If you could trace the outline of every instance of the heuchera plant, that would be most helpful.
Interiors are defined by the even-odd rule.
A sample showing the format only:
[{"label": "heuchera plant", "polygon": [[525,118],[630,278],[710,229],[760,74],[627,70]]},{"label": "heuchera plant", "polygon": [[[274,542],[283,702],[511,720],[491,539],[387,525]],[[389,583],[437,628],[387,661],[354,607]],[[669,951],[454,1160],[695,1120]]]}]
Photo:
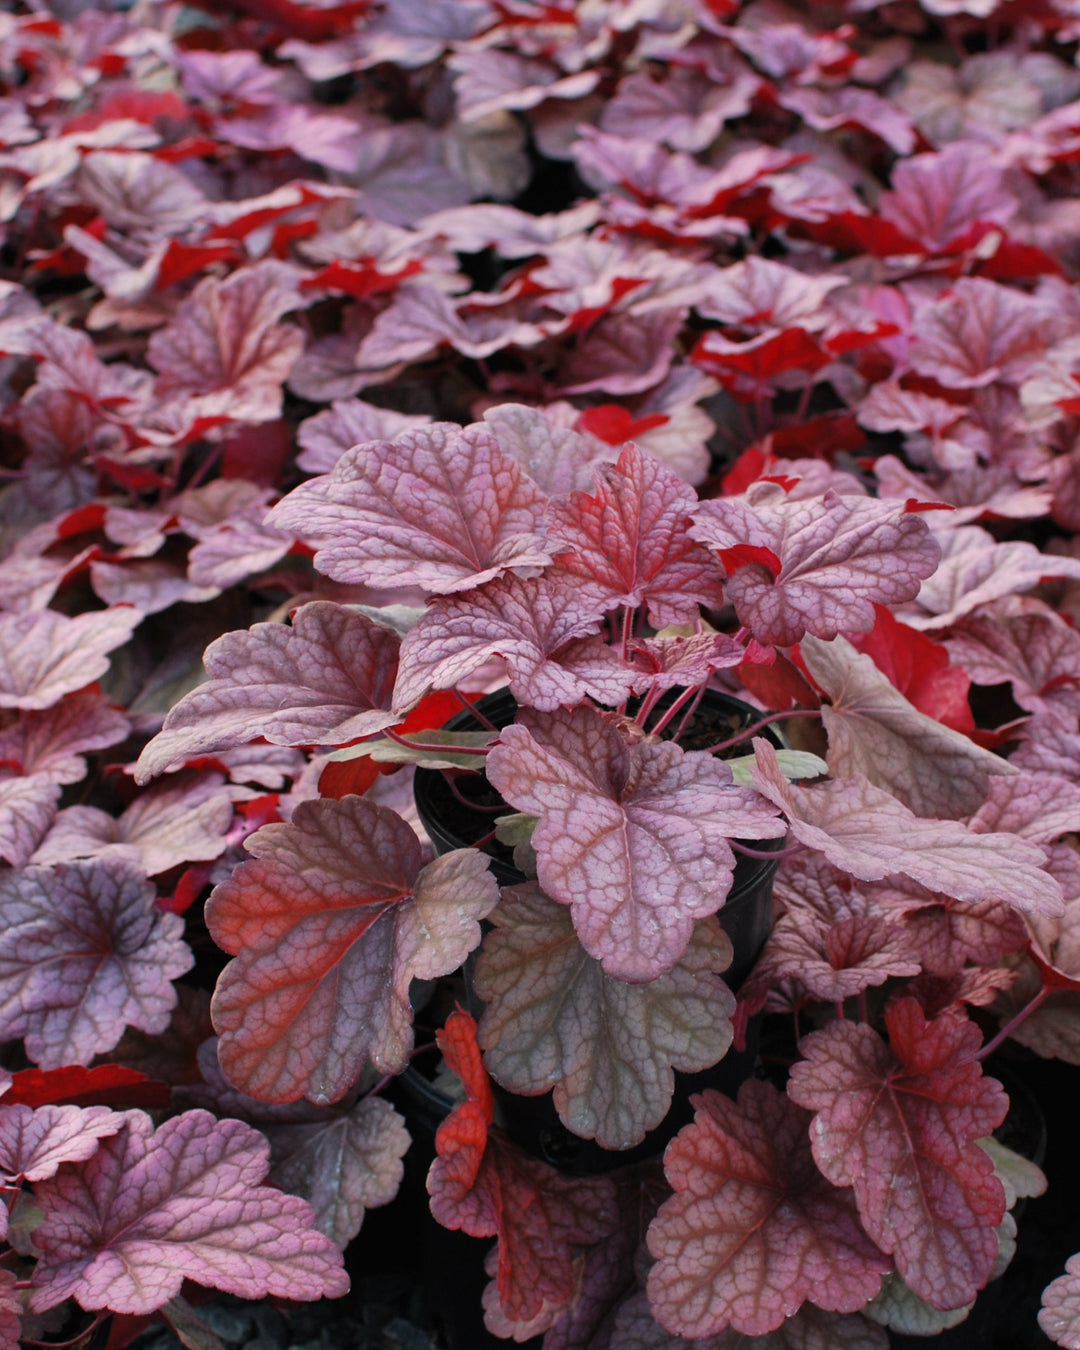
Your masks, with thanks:
[{"label": "heuchera plant", "polygon": [[[410,1141],[398,1083],[418,1052],[413,1019],[426,991],[445,1067],[462,1085],[437,1134],[427,1190],[437,1222],[489,1241],[488,1327],[552,1350],[883,1350],[890,1329],[928,1336],[961,1320],[1013,1251],[1015,1201],[1044,1185],[1039,1169],[993,1139],[1009,1107],[989,1057],[1006,1041],[1080,1065],[1080,636],[1080,321],[1075,163],[1080,153],[1079,29],[1071,0],[746,0],[259,0],[121,4],[11,4],[0,18],[0,1163],[0,1347],[80,1339],[109,1312],[193,1327],[182,1278],[251,1298],[343,1294],[342,1254],[370,1208],[394,1200]],[[725,905],[739,860],[778,862],[771,933],[754,970],[732,991]],[[572,1180],[512,1139],[499,1103],[548,1093],[565,1129],[603,1151],[609,1170]],[[677,1073],[709,1072],[760,1031],[770,1055],[733,1097],[706,1088],[661,1158],[619,1164],[670,1116]],[[435,856],[411,801],[416,766],[442,775],[451,797],[490,799],[474,844]],[[1046,1290],[1040,1324],[1062,1347],[1080,1348],[1080,1254]],[[751,726],[701,736],[707,690],[731,693],[760,711]],[[490,864],[501,848],[526,879],[500,888]],[[507,726],[479,699],[506,688],[517,707]]]}]

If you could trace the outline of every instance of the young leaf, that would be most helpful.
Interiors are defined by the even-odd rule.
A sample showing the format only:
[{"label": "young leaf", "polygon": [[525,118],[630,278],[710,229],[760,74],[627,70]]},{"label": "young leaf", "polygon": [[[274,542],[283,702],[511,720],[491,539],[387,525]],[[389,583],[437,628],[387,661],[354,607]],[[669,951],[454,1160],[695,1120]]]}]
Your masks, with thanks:
[{"label": "young leaf", "polygon": [[730,1047],[734,999],[717,973],[730,964],[731,944],[714,918],[700,920],[681,959],[672,970],[647,983],[630,985],[610,978],[580,947],[567,907],[551,902],[535,883],[504,889],[502,902],[490,917],[496,929],[487,935],[475,968],[475,991],[487,1004],[478,1032],[488,1071],[502,1086],[515,1093],[533,1096],[554,1087],[554,1104],[566,1128],[609,1149],[631,1148],[662,1120],[670,1104],[674,1083],[673,1068],[695,1073],[720,1061]]},{"label": "young leaf", "polygon": [[236,747],[260,736],[277,745],[336,745],[377,732],[401,720],[388,711],[397,667],[399,639],[393,631],[344,606],[318,600],[297,609],[291,626],[274,623],[255,624],[249,631],[228,633],[208,646],[203,660],[210,679],[171,707],[161,731],[142,753],[136,774],[137,782],[180,767],[192,757]]},{"label": "young leaf", "polygon": [[804,1058],[793,1066],[788,1089],[794,1101],[817,1113],[810,1131],[815,1159],[826,1176],[838,1186],[853,1186],[862,1222],[875,1242],[896,1259],[897,1269],[914,1292],[935,1307],[949,1310],[971,1301],[989,1278],[999,1253],[994,1230],[1005,1215],[1005,1194],[990,1159],[975,1141],[991,1133],[1004,1119],[1009,1102],[997,1081],[985,1078],[974,1056],[982,1042],[978,1027],[950,1011],[927,1023],[914,999],[906,998],[886,1009],[888,1047],[871,1027],[838,1020],[800,1043]]},{"label": "young leaf", "polygon": [[751,790],[734,786],[729,769],[706,752],[685,752],[673,742],[627,744],[615,727],[589,708],[555,712],[528,725],[516,724],[504,729],[486,764],[489,780],[512,806],[540,817],[532,838],[540,885],[552,899],[571,906],[575,928],[584,948],[612,978],[632,982],[650,981],[672,968],[685,950],[696,920],[716,912],[729,888],[734,866],[729,840],[774,838],[784,833],[782,824]]},{"label": "young leaf", "polygon": [[692,488],[655,458],[631,444],[624,447],[615,466],[605,466],[597,472],[594,493],[575,492],[550,504],[547,530],[552,543],[568,550],[558,554],[556,574],[578,578],[575,599],[584,592],[604,609],[647,605],[651,622],[657,627],[697,619],[699,604],[715,607],[722,603],[719,567],[705,548],[689,540],[685,526],[698,500]]},{"label": "young leaf", "polygon": [[874,625],[874,602],[892,604],[915,598],[921,583],[937,566],[940,552],[921,517],[905,513],[904,505],[851,495],[840,495],[831,489],[813,497],[789,497],[778,483],[755,484],[742,498],[713,499],[700,504],[689,533],[719,552],[730,574],[725,589],[740,618],[760,643],[790,647],[808,632],[827,640],[844,631],[869,631]]},{"label": "young leaf", "polygon": [[335,580],[393,588],[418,586],[437,594],[468,590],[510,569],[543,567],[552,557],[536,529],[544,498],[512,459],[503,454],[491,429],[439,423],[402,432],[392,441],[375,441],[346,452],[330,474],[299,485],[269,515],[272,523],[320,543],[315,565]]},{"label": "young leaf", "polygon": [[162,913],[155,905],[156,892],[139,869],[122,859],[106,858],[50,868],[32,867],[0,875],[0,902],[6,923],[0,937],[0,991],[4,1039],[24,1036],[28,1055],[45,1070],[69,1064],[88,1064],[93,1057],[114,1048],[127,1024],[149,1032],[164,1031],[177,996],[170,982],[193,966],[193,956],[182,940],[183,921],[176,915]]},{"label": "young leaf", "polygon": [[856,1312],[874,1296],[890,1263],[861,1229],[850,1190],[836,1190],[822,1177],[811,1156],[808,1114],[767,1083],[750,1080],[740,1088],[737,1105],[714,1090],[694,1097],[695,1121],[683,1129],[664,1154],[665,1173],[676,1194],[661,1206],[648,1232],[649,1250],[656,1260],[647,1283],[653,1315],[668,1330],[688,1338],[712,1335],[729,1328],[753,1336],[774,1331],[808,1299],[829,1311]]},{"label": "young leaf", "polygon": [[234,1085],[261,1101],[286,1102],[305,1095],[320,1104],[339,1100],[357,1080],[367,1058],[382,1072],[399,1073],[413,1045],[408,985],[413,978],[434,979],[455,969],[480,941],[479,921],[497,904],[498,889],[484,856],[470,849],[453,851],[422,868],[420,843],[410,827],[393,812],[356,796],[300,802],[290,823],[265,825],[244,843],[255,858],[240,865],[206,902],[206,921],[217,944],[236,958],[220,976],[212,1005],[222,1067]]},{"label": "young leaf", "polygon": [[610,1233],[619,1219],[614,1186],[609,1178],[570,1178],[523,1153],[492,1124],[494,1109],[490,1086],[481,1062],[473,1019],[463,1012],[454,1012],[437,1039],[449,1067],[461,1078],[468,1096],[439,1127],[436,1136],[436,1153],[426,1182],[434,1218],[445,1227],[462,1230],[474,1237],[499,1237],[497,1287],[501,1310],[514,1322],[527,1322],[548,1305],[566,1304],[575,1292],[575,1248],[597,1243]]},{"label": "young leaf", "polygon": [[54,1175],[62,1163],[86,1160],[94,1154],[102,1137],[115,1134],[125,1126],[125,1116],[102,1106],[88,1107],[44,1105],[36,1108],[0,1102],[0,1170],[7,1186],[16,1185],[22,1180],[36,1182]]},{"label": "young leaf", "polygon": [[580,703],[589,695],[608,705],[622,702],[635,684],[636,672],[596,635],[602,607],[595,596],[586,596],[580,605],[567,603],[574,583],[549,576],[526,579],[502,576],[465,595],[437,598],[402,643],[401,668],[394,694],[394,708],[406,709],[421,698],[429,687],[450,688],[494,657],[502,658],[510,677],[510,688],[520,703],[545,711]]},{"label": "young leaf", "polygon": [[792,834],[809,848],[819,851],[839,869],[866,882],[900,874],[955,899],[974,902],[991,899],[1007,902],[1024,911],[1054,915],[1062,911],[1061,887],[1041,866],[1046,856],[1042,849],[1009,834],[978,834],[953,820],[920,820],[890,794],[874,786],[861,775],[828,781],[806,788],[785,781],[772,746],[759,737],[754,739],[757,767],[753,772],[755,787],[786,814]]},{"label": "young leaf", "polygon": [[218,1120],[208,1112],[193,1109],[157,1127],[142,1112],[126,1112],[126,1129],[103,1143],[91,1159],[35,1186],[35,1198],[46,1216],[32,1236],[40,1257],[32,1279],[31,1310],[42,1313],[72,1296],[86,1309],[136,1314],[153,1312],[180,1291],[184,1276],[244,1298],[281,1297],[303,1300],[341,1296],[349,1289],[338,1247],[311,1227],[312,1209],[306,1202],[261,1184],[268,1168],[269,1146],[257,1131],[237,1120]]}]

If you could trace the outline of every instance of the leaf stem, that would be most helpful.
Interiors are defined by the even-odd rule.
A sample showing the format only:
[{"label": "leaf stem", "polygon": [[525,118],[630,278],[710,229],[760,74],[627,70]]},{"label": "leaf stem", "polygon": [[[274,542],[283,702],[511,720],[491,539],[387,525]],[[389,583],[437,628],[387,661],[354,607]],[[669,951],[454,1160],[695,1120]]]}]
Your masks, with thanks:
[{"label": "leaf stem", "polygon": [[457,801],[471,810],[483,813],[506,812],[507,807],[505,802],[492,806],[487,806],[472,802],[459,791],[454,780],[448,772],[443,770],[443,776],[451,793]]},{"label": "leaf stem", "polygon": [[681,709],[692,699],[700,699],[704,686],[694,687],[692,686],[682,692],[662,715],[652,729],[652,733],[659,736]]},{"label": "leaf stem", "polygon": [[[91,1324],[69,1340],[58,1342],[48,1342],[22,1338],[19,1342],[21,1346],[34,1347],[40,1347],[44,1350],[64,1350],[64,1348],[77,1345],[96,1330],[105,1319],[105,1312],[99,1312]],[[15,1287],[29,1287],[29,1281],[21,1282]]]},{"label": "leaf stem", "polygon": [[726,740],[706,748],[713,753],[719,753],[743,742],[771,723],[799,716],[814,717],[820,717],[820,710],[799,708],[783,712],[772,713]]},{"label": "leaf stem", "polygon": [[428,743],[417,740],[409,739],[399,734],[392,728],[384,728],[383,735],[396,743],[409,749],[445,755],[449,752],[456,754],[486,756],[490,747],[486,746],[480,747]]},{"label": "leaf stem", "polygon": [[498,730],[494,723],[474,704],[469,701],[455,686],[451,691],[463,710],[468,712],[487,729],[494,731]]},{"label": "leaf stem", "polygon": [[804,845],[799,841],[780,849],[769,851],[756,849],[739,840],[729,839],[730,846],[736,852],[752,858],[770,861],[783,859],[799,853],[803,851]]},{"label": "leaf stem", "polygon": [[1004,1027],[975,1054],[967,1060],[982,1061],[992,1054],[1015,1030],[1024,1021],[1046,1000],[1051,991],[1049,986],[1043,985],[1038,992]]}]

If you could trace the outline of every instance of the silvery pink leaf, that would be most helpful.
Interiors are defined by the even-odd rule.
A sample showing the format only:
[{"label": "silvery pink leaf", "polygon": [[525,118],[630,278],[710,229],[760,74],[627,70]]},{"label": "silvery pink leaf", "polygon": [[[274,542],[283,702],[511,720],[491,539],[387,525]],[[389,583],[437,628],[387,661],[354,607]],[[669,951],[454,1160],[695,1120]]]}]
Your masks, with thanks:
[{"label": "silvery pink leaf", "polygon": [[546,99],[578,99],[590,93],[601,79],[600,71],[587,69],[563,76],[557,67],[545,60],[527,58],[516,53],[491,47],[457,51],[446,63],[453,72],[458,116],[466,123],[479,120],[501,110],[524,110],[534,108]]},{"label": "silvery pink leaf", "polygon": [[25,866],[44,837],[55,816],[61,792],[60,784],[44,773],[19,777],[0,767],[0,857],[15,867]]},{"label": "silvery pink leaf", "polygon": [[282,386],[305,343],[299,329],[279,322],[281,316],[299,304],[297,271],[272,259],[236,271],[224,280],[207,276],[180,307],[173,322],[151,335],[147,352],[150,363],[159,373],[157,392],[161,396],[184,400],[188,413],[200,416],[223,416],[237,421],[264,422],[280,417]]},{"label": "silvery pink leaf", "polygon": [[438,597],[403,640],[399,673],[394,692],[394,708],[402,712],[415,705],[429,688],[449,688],[493,658],[502,658],[509,675],[510,688],[520,703],[546,711],[582,702],[589,694],[605,705],[622,702],[634,686],[637,672],[596,634],[602,605],[593,595],[586,595],[580,610],[566,603],[573,583],[544,577],[524,579],[502,576],[464,595]]},{"label": "silvery pink leaf", "polygon": [[935,893],[906,878],[895,876],[887,880],[870,884],[866,889],[873,905],[900,918],[918,954],[925,972],[941,978],[950,978],[962,972],[969,962],[982,967],[993,967],[1005,956],[1023,949],[1027,941],[1026,923],[1056,923],[1059,916],[1028,915],[1023,920],[1017,910],[996,900],[973,902],[956,901]]},{"label": "silvery pink leaf", "polygon": [[602,964],[606,975],[630,982],[650,981],[672,968],[686,949],[695,921],[717,911],[726,895],[734,865],[729,840],[779,837],[784,827],[754,792],[733,786],[729,769],[706,752],[685,752],[673,742],[627,744],[616,728],[591,709],[581,708],[505,728],[487,760],[488,779],[512,806],[540,817],[532,838],[540,885],[554,900],[571,906],[575,929],[587,953]]},{"label": "silvery pink leaf", "polygon": [[33,613],[0,615],[0,707],[39,710],[50,708],[67,695],[98,680],[109,668],[107,653],[127,642],[143,616],[128,606],[84,613],[72,618],[50,610]]},{"label": "silvery pink leaf", "polygon": [[976,902],[989,899],[1006,902],[1020,910],[1051,915],[1061,912],[1061,887],[1041,868],[1046,855],[1038,846],[1008,834],[977,834],[954,820],[921,820],[893,797],[860,775],[825,781],[807,789],[785,781],[772,746],[759,737],[753,740],[758,765],[753,775],[756,788],[785,813],[793,835],[806,846],[821,853],[837,868],[866,882],[900,874],[957,900]]},{"label": "silvery pink leaf", "polygon": [[213,585],[197,585],[185,575],[182,563],[153,558],[144,558],[116,563],[98,559],[90,562],[91,583],[96,594],[108,605],[128,604],[143,616],[154,614],[181,602],[198,603],[212,599],[220,593],[220,587]]},{"label": "silvery pink leaf", "polygon": [[1005,1195],[989,1158],[976,1141],[991,1133],[1005,1117],[1009,1101],[998,1082],[984,1077],[975,1055],[982,1041],[981,1031],[964,1017],[948,1012],[928,1023],[914,999],[906,998],[887,1008],[888,1047],[871,1027],[840,1020],[801,1041],[802,1058],[792,1069],[788,1092],[797,1103],[817,1113],[810,1129],[815,1162],[835,1185],[854,1187],[860,1217],[870,1237],[896,1260],[897,1269],[914,1292],[937,1308],[953,1308],[970,1301],[989,1279],[999,1252],[994,1230],[1005,1214]]},{"label": "silvery pink leaf", "polygon": [[43,510],[56,511],[81,505],[95,495],[98,473],[87,460],[86,449],[94,444],[101,425],[85,401],[66,390],[35,388],[26,395],[13,414],[21,438],[30,451],[23,465],[28,497]]},{"label": "silvery pink leaf", "polygon": [[336,400],[330,408],[302,422],[296,437],[302,451],[297,457],[297,466],[311,474],[330,473],[344,453],[356,445],[373,440],[386,440],[411,427],[427,424],[431,420],[425,415],[407,415],[380,408],[357,398]]},{"label": "silvery pink leaf", "polygon": [[954,819],[970,815],[981,806],[996,776],[1016,774],[1009,762],[975,744],[970,738],[917,710],[868,656],[861,654],[841,636],[826,644],[808,635],[799,646],[808,672],[832,703],[822,707],[822,717],[829,740],[827,762],[836,777],[862,776],[891,794],[918,816]]},{"label": "silvery pink leaf", "polygon": [[776,1330],[808,1300],[833,1311],[856,1312],[874,1295],[890,1263],[861,1228],[851,1191],[835,1189],[817,1170],[810,1155],[809,1115],[769,1084],[752,1080],[740,1087],[737,1104],[714,1090],[694,1096],[695,1118],[668,1147],[664,1157],[665,1173],[676,1194],[661,1205],[648,1231],[648,1248],[656,1261],[648,1276],[649,1301],[655,1317],[668,1330],[688,1338],[715,1335],[729,1328],[755,1338]]},{"label": "silvery pink leaf", "polygon": [[550,504],[547,520],[548,538],[559,551],[556,567],[559,577],[576,577],[580,589],[606,609],[647,605],[650,621],[657,627],[695,620],[699,605],[717,607],[723,603],[720,570],[707,549],[687,538],[687,523],[698,501],[693,488],[650,455],[643,453],[632,443],[624,447],[615,466],[598,469],[593,492],[578,491]]},{"label": "silvery pink leaf", "polygon": [[1003,465],[984,467],[977,465],[957,469],[942,475],[928,476],[910,469],[894,456],[884,455],[875,461],[874,470],[878,483],[880,496],[893,499],[913,499],[923,504],[939,501],[952,509],[934,518],[939,529],[946,529],[986,517],[1032,519],[1047,515],[1050,511],[1052,492],[1047,484],[1022,484],[1011,469]]},{"label": "silvery pink leaf", "polygon": [[92,1159],[77,1169],[69,1168],[35,1188],[35,1200],[46,1216],[33,1235],[39,1258],[33,1277],[32,1310],[42,1312],[73,1296],[83,1307],[129,1313],[151,1313],[179,1292],[184,1276],[247,1299],[273,1295],[302,1300],[341,1296],[349,1287],[338,1248],[313,1228],[311,1206],[262,1184],[268,1165],[268,1144],[257,1131],[237,1120],[219,1121],[207,1111],[194,1110],[166,1121],[156,1129],[143,1112],[126,1112],[126,1129],[101,1145]]},{"label": "silvery pink leaf", "polygon": [[1056,717],[1047,715],[1030,718],[1020,732],[1020,742],[1010,761],[1023,771],[1039,774],[1046,774],[1080,784],[1080,730],[1070,730]]},{"label": "silvery pink leaf", "polygon": [[1080,668],[1080,634],[1044,603],[1033,598],[1007,597],[982,605],[977,613],[966,615],[944,641],[951,657],[980,685],[991,685],[1008,681],[1017,704],[1033,713],[1067,719],[1080,714],[1080,693],[1075,678]]},{"label": "silvery pink leaf", "polygon": [[870,430],[883,432],[894,431],[912,432],[927,431],[935,435],[945,431],[965,414],[963,407],[934,396],[906,389],[892,380],[874,384],[857,408],[856,415],[860,424]]},{"label": "silvery pink leaf", "polygon": [[1080,1347],[1080,1253],[1069,1258],[1065,1268],[1065,1273],[1050,1283],[1043,1292],[1038,1320],[1039,1325],[1045,1334],[1056,1344],[1074,1350]]},{"label": "silvery pink leaf", "polygon": [[355,796],[300,803],[289,824],[267,824],[245,841],[253,860],[241,864],[212,894],[206,908],[207,923],[217,944],[236,958],[220,976],[212,1005],[222,1067],[235,1086],[264,1101],[289,1101],[305,1095],[322,1104],[340,1099],[353,1084],[368,1057],[381,1072],[401,1071],[413,1044],[408,986],[412,978],[436,978],[456,968],[480,941],[479,922],[496,904],[499,893],[484,856],[473,850],[456,850],[421,868],[421,846],[411,828],[393,812]]},{"label": "silvery pink leaf", "polygon": [[490,247],[509,260],[543,254],[547,245],[560,239],[584,234],[599,220],[600,208],[598,202],[586,200],[562,212],[538,215],[532,215],[507,205],[482,202],[432,213],[426,216],[419,226],[422,235],[443,240],[456,252],[479,252]]},{"label": "silvery pink leaf", "polygon": [[970,145],[961,143],[937,154],[922,154],[899,162],[892,172],[892,190],[882,194],[878,205],[881,216],[932,252],[943,252],[979,224],[1006,224],[1019,210],[1019,201],[1005,186],[1003,171],[986,160],[972,153]]},{"label": "silvery pink leaf", "polygon": [[215,51],[214,50],[176,50],[174,58],[184,92],[199,103],[215,110],[230,104],[268,105],[278,102],[281,96],[281,71],[263,62],[257,52],[246,49]]},{"label": "silvery pink leaf", "polygon": [[264,509],[260,507],[257,518],[238,516],[212,531],[205,532],[190,552],[188,560],[188,577],[194,588],[212,591],[226,589],[272,567],[286,555],[295,542],[294,536],[263,521]]},{"label": "silvery pink leaf", "polygon": [[910,117],[889,100],[866,89],[847,85],[829,89],[798,87],[782,90],[779,102],[790,111],[797,112],[810,127],[825,132],[854,126],[873,133],[900,155],[909,155],[916,142],[916,135]]},{"label": "silvery pink leaf", "polygon": [[649,689],[660,691],[676,687],[703,685],[713,671],[738,665],[746,656],[745,648],[723,633],[702,633],[694,636],[644,639],[634,644],[634,650],[640,654],[644,670],[649,674]]},{"label": "silvery pink leaf", "polygon": [[738,263],[717,270],[695,307],[704,316],[741,329],[802,327],[809,331],[818,331],[834,321],[835,315],[824,307],[829,293],[846,284],[846,278],[827,274],[809,275],[786,265],[752,255]]},{"label": "silvery pink leaf", "polygon": [[1040,844],[1050,844],[1064,834],[1080,833],[1080,785],[1052,776],[1021,773],[1011,777],[991,780],[986,800],[967,823],[975,832],[1005,831]]},{"label": "silvery pink leaf", "polygon": [[887,1332],[860,1314],[840,1314],[824,1312],[807,1303],[777,1330],[762,1337],[748,1337],[734,1330],[721,1331],[715,1335],[689,1341],[669,1333],[656,1322],[651,1311],[647,1294],[643,1291],[633,1295],[620,1306],[614,1321],[612,1344],[623,1350],[888,1350]]},{"label": "silvery pink leaf", "polygon": [[644,313],[621,312],[603,315],[582,337],[560,369],[559,390],[562,395],[581,394],[598,390],[620,395],[640,393],[651,388],[667,378],[673,362],[675,340],[685,321],[686,310],[679,308],[651,309]]},{"label": "silvery pink leaf", "polygon": [[139,795],[118,818],[89,805],[75,805],[61,810],[31,861],[45,865],[83,858],[110,856],[126,858],[153,877],[183,862],[206,861],[222,855],[227,845],[226,835],[233,818],[232,795],[219,774],[198,775],[189,773],[178,779],[155,784]]},{"label": "silvery pink leaf", "polygon": [[16,1286],[18,1282],[15,1273],[4,1269],[0,1274],[0,1350],[18,1350],[21,1344],[23,1304],[23,1298],[20,1290]]},{"label": "silvery pink leaf", "polygon": [[730,944],[715,918],[700,920],[682,957],[672,970],[644,984],[625,984],[604,974],[598,963],[584,954],[567,908],[550,900],[535,883],[505,889],[477,962],[474,988],[487,1005],[477,1033],[489,1073],[507,1090],[530,1097],[554,1088],[554,1104],[566,1129],[607,1149],[626,1149],[636,1144],[665,1117],[674,1086],[673,1068],[693,1073],[719,1062],[729,1049],[734,999],[718,975],[730,962]]},{"label": "silvery pink leaf", "polygon": [[239,116],[218,120],[215,127],[217,137],[224,142],[257,151],[273,151],[290,150],[303,159],[341,173],[350,174],[356,169],[358,158],[357,146],[363,129],[356,119],[331,113],[317,111],[298,103],[278,103],[249,117]]},{"label": "silvery pink leaf", "polygon": [[149,154],[133,152],[98,151],[85,156],[73,187],[79,198],[93,206],[114,229],[129,235],[144,231],[157,235],[182,235],[194,224],[207,204],[205,197],[190,177],[177,168]]},{"label": "silvery pink leaf", "polygon": [[210,679],[187,695],[169,711],[162,729],[141,754],[136,777],[139,782],[177,768],[195,756],[234,748],[260,736],[276,745],[339,745],[382,730],[400,720],[388,710],[397,669],[399,637],[390,629],[345,606],[317,600],[297,609],[291,626],[275,623],[256,624],[248,631],[225,634],[208,647],[203,659]]},{"label": "silvery pink leaf", "polygon": [[438,594],[470,589],[510,569],[545,566],[551,556],[536,528],[544,498],[502,450],[490,429],[439,423],[399,434],[392,442],[373,442],[346,452],[331,474],[300,485],[272,509],[270,522],[321,543],[315,565],[335,580],[389,587],[419,586]]},{"label": "silvery pink leaf", "polygon": [[831,489],[816,497],[792,500],[778,483],[755,484],[743,497],[708,500],[699,506],[689,533],[719,552],[730,573],[725,589],[741,620],[763,645],[791,646],[807,632],[827,640],[844,631],[869,631],[874,624],[873,603],[893,604],[915,597],[920,583],[934,571],[940,552],[921,517],[906,513],[902,504],[840,494]]},{"label": "silvery pink leaf", "polygon": [[603,463],[616,459],[616,450],[595,437],[569,426],[560,425],[554,416],[543,410],[519,404],[507,403],[485,410],[483,420],[492,430],[503,454],[515,460],[534,483],[544,492],[553,496],[579,489],[587,489],[593,484],[595,470]]},{"label": "silvery pink leaf", "polygon": [[83,1064],[113,1048],[128,1025],[150,1032],[164,1031],[177,998],[170,982],[192,967],[194,957],[182,939],[183,922],[178,916],[161,912],[155,905],[156,893],[139,869],[123,859],[108,858],[50,868],[32,867],[0,874],[0,899],[6,923],[0,938],[0,1009],[5,1038],[24,1037],[28,1056],[45,1070],[68,1064]]},{"label": "silvery pink leaf", "polygon": [[941,534],[941,560],[936,572],[922,583],[915,604],[902,612],[901,617],[914,628],[929,629],[950,626],[983,604],[1030,589],[1045,577],[1080,577],[1080,559],[1041,552],[1025,540],[996,541],[990,533],[978,526],[962,526]]},{"label": "silvery pink leaf", "polygon": [[63,1162],[85,1161],[94,1154],[102,1137],[114,1135],[125,1126],[124,1116],[103,1106],[88,1107],[45,1105],[33,1109],[24,1105],[0,1105],[0,1169],[7,1185],[17,1184],[21,1180],[36,1182],[54,1175]]},{"label": "silvery pink leaf", "polygon": [[716,79],[688,67],[670,66],[661,78],[655,78],[649,70],[643,70],[623,78],[615,98],[606,103],[601,120],[601,128],[608,133],[664,142],[677,150],[692,152],[703,150],[714,141],[726,121],[742,116],[749,110],[751,101],[762,80],[737,58],[730,58],[725,72],[716,71]]},{"label": "silvery pink leaf", "polygon": [[967,389],[978,388],[1001,381],[1019,385],[1053,342],[1067,334],[1068,326],[1059,312],[1041,300],[995,282],[980,278],[959,278],[942,298],[918,310],[913,322],[910,361],[915,371],[930,376],[946,388]]}]

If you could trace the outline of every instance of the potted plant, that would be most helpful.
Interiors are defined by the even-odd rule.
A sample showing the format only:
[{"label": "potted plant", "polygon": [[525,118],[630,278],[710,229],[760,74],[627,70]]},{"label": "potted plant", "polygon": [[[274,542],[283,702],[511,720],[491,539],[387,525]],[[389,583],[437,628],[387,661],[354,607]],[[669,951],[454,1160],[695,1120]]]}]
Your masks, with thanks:
[{"label": "potted plant", "polygon": [[[205,908],[211,935],[230,956],[212,1001],[220,1073],[251,1103],[352,1102],[362,1073],[401,1075],[414,1052],[411,995],[469,964],[483,1015],[451,1011],[437,1042],[464,1095],[438,1128],[428,1188],[439,1223],[497,1239],[484,1313],[497,1335],[584,1345],[603,1325],[621,1347],[785,1333],[791,1344],[884,1346],[887,1326],[923,1334],[959,1319],[1009,1254],[1011,1202],[1039,1187],[1038,1173],[993,1139],[1009,1101],[982,1061],[1046,1001],[1076,855],[1054,841],[1080,824],[1075,803],[1046,817],[1046,786],[920,707],[919,661],[949,683],[945,650],[895,617],[938,567],[940,550],[918,503],[873,498],[859,479],[816,461],[775,461],[743,491],[705,499],[633,442],[608,452],[594,438],[556,427],[540,410],[504,405],[468,427],[442,423],[359,444],[272,509],[270,523],[310,542],[318,569],[340,584],[427,593],[423,609],[314,601],[281,622],[225,635],[206,651],[208,679],[175,706],[139,761],[142,779],[253,740],[323,749],[285,820],[261,826],[244,843],[251,856],[218,885]],[[711,1069],[760,1009],[783,1011],[792,1032],[767,1072],[728,1095],[708,1088],[663,1157],[574,1177],[522,1148],[500,1127],[492,1081],[510,1098],[551,1093],[564,1128],[620,1161],[666,1118],[676,1070]],[[781,856],[775,923],[761,959],[735,1000],[721,981],[732,951],[721,924],[740,855],[767,869]],[[405,763],[433,773],[466,822],[464,844],[429,858],[407,819],[379,801],[395,782],[378,771]],[[1036,987],[996,1036],[982,1010],[1031,974]],[[770,743],[765,728],[791,718],[826,757]],[[747,724],[746,702],[708,712],[717,691],[774,707]],[[893,668],[909,659],[908,698]],[[468,726],[447,718],[447,693]]]}]

